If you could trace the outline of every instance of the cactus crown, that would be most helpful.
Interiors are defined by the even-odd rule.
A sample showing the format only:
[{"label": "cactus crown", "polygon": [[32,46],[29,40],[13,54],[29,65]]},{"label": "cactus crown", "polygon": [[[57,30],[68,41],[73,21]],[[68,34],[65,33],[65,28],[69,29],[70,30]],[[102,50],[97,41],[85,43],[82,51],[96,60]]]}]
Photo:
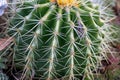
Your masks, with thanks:
[{"label": "cactus crown", "polygon": [[78,1],[76,0],[50,0],[50,2],[56,2],[60,7],[71,6],[78,6]]}]

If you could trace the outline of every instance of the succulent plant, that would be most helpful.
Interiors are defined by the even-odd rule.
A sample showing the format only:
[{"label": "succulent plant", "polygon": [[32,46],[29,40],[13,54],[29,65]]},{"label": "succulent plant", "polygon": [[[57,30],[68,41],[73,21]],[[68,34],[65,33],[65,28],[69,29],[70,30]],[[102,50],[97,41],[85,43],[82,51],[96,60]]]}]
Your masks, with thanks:
[{"label": "succulent plant", "polygon": [[0,79],[3,80],[9,80],[8,76],[2,72],[0,72]]},{"label": "succulent plant", "polygon": [[53,80],[57,79],[68,80],[94,80],[93,73],[95,70],[96,72],[101,60],[101,59],[106,56],[105,54],[106,50],[109,50],[109,46],[107,46],[107,43],[112,41],[112,37],[108,37],[113,33],[111,26],[105,23],[105,21],[101,19],[101,11],[99,10],[99,6],[93,6],[93,2],[92,4],[89,0],[35,0],[31,1],[23,1],[22,4],[17,3],[17,7],[15,11],[15,16],[11,18],[10,25],[8,32],[9,36],[13,37],[14,39],[14,46],[12,46],[14,50],[13,56],[15,65],[15,68],[20,70],[21,76],[21,80],[39,79],[42,80]]}]

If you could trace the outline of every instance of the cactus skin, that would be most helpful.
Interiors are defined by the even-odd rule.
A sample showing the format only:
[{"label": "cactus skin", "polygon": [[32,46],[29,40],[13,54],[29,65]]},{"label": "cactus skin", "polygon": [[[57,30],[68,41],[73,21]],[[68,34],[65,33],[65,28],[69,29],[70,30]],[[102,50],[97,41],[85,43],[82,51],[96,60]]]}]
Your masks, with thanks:
[{"label": "cactus skin", "polygon": [[8,34],[13,37],[14,37],[15,42],[14,49],[15,53],[14,54],[14,60],[16,69],[21,69],[22,71],[21,80],[29,80],[33,78],[43,80],[52,80],[56,79],[69,80],[81,80],[81,78],[84,80],[94,80],[93,74],[93,70],[96,70],[96,66],[98,65],[99,61],[99,57],[101,57],[101,48],[102,40],[105,36],[103,32],[102,34],[101,28],[102,28],[104,24],[100,19],[100,14],[97,8],[92,6],[92,2],[86,2],[86,3],[81,1],[79,7],[71,6],[73,7],[66,7],[62,8],[60,7],[55,3],[53,3],[48,0],[36,0],[32,2],[23,2],[23,4],[18,5],[15,16],[12,19],[10,23],[11,25],[9,29]]}]

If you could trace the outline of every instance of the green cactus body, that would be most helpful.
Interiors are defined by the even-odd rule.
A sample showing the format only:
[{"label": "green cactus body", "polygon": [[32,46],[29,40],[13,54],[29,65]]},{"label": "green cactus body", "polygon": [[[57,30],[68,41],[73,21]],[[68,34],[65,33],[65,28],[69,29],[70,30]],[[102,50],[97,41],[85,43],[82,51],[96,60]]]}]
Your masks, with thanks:
[{"label": "green cactus body", "polygon": [[98,65],[99,61],[99,56],[101,55],[100,50],[101,46],[101,42],[104,37],[104,34],[100,31],[104,24],[100,19],[100,14],[97,8],[92,6],[92,3],[88,1],[84,2],[82,0],[78,2],[78,6],[66,6],[62,7],[58,5],[59,4],[55,1],[43,0],[36,0],[32,2],[23,2],[23,4],[18,4],[18,8],[16,9],[16,13],[14,17],[12,19],[10,23],[11,24],[10,29],[8,32],[10,36],[13,36],[15,41],[14,49],[15,51],[14,56],[14,60],[16,69],[21,69],[22,71],[21,79],[28,80],[32,79],[49,80],[59,79],[66,80],[82,80],[80,79],[88,80],[92,80],[94,79],[93,74],[93,70],[96,70],[96,66]]}]

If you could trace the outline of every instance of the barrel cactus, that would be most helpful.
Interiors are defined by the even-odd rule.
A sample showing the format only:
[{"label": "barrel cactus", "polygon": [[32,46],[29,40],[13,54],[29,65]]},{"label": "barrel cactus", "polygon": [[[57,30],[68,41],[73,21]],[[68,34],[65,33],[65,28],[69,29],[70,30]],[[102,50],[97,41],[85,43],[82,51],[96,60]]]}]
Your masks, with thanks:
[{"label": "barrel cactus", "polygon": [[10,26],[8,31],[8,35],[14,38],[14,45],[12,46],[14,50],[13,57],[15,65],[14,65],[17,70],[20,70],[21,75],[20,79],[23,80],[29,80],[34,79],[39,80],[37,79],[44,80],[57,80],[55,79],[62,80],[93,80],[94,78],[93,76],[93,72],[97,72],[97,68],[99,65],[100,61],[104,56],[105,58],[105,49],[109,48],[107,47],[106,46],[108,40],[108,42],[112,39],[110,38],[109,40],[109,36],[112,32],[111,28],[109,31],[110,27],[101,19],[101,15],[98,6],[94,6],[92,5],[94,4],[87,0],[35,0],[31,1],[23,1],[21,5],[19,2],[16,6],[15,14],[10,21]]}]

